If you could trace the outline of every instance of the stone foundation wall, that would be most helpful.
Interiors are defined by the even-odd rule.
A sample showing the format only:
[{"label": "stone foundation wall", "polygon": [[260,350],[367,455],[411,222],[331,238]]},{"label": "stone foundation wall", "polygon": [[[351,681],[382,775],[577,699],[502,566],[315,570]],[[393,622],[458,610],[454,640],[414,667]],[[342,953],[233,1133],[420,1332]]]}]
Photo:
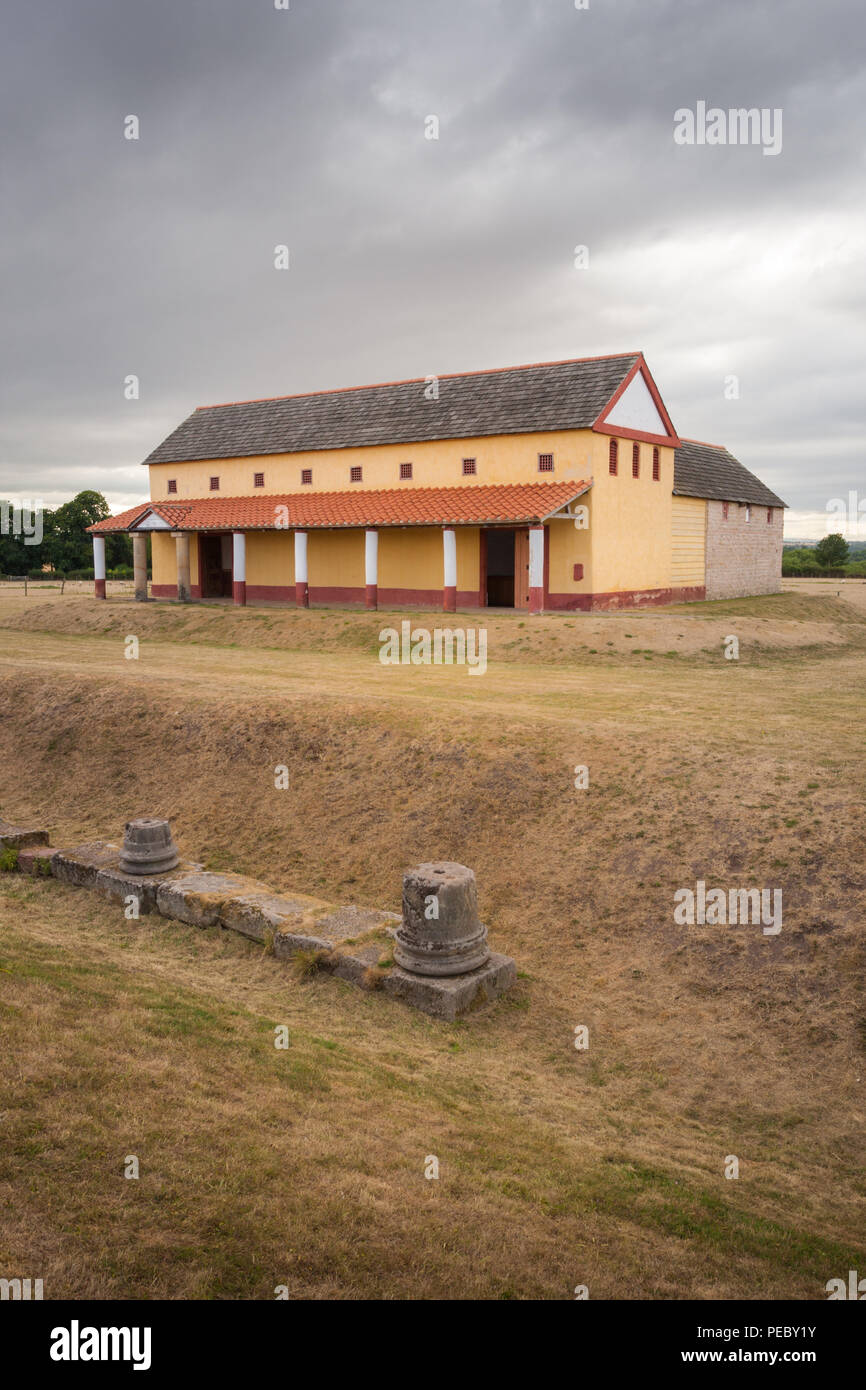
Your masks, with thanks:
[{"label": "stone foundation wall", "polygon": [[781,588],[781,568],[784,508],[773,507],[771,523],[767,521],[767,506],[751,506],[751,519],[747,521],[747,507],[734,502],[728,503],[728,517],[724,518],[724,505],[721,501],[707,500],[706,565],[706,599],[718,599],[779,592]]}]

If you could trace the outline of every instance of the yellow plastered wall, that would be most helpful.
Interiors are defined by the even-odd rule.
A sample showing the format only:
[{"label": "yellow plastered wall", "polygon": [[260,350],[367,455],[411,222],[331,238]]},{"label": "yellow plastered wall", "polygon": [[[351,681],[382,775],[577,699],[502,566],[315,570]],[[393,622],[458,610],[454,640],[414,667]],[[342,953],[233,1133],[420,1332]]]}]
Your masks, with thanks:
[{"label": "yellow plastered wall", "polygon": [[441,589],[443,582],[443,545],[441,528],[382,529],[379,533],[378,580],[381,589]]},{"label": "yellow plastered wall", "polygon": [[[151,536],[152,544],[152,582],[156,585],[177,585],[177,575],[176,542],[170,534],[163,532],[152,532]],[[196,534],[190,534],[190,585],[195,585],[199,583],[198,542]]]},{"label": "yellow plastered wall", "polygon": [[308,577],[310,587],[342,587],[363,588],[365,581],[365,552],[363,530],[308,531]]},{"label": "yellow plastered wall", "polygon": [[[592,491],[578,499],[577,505],[586,507],[589,514],[589,529],[576,529],[573,520],[553,520],[548,525],[549,558],[548,567],[548,589],[551,594],[571,594],[590,593],[592,589]],[[574,579],[574,566],[579,563],[583,565],[583,578],[579,580]]]},{"label": "yellow plastered wall", "polygon": [[663,589],[671,586],[671,540],[674,449],[660,445],[660,480],[652,479],[652,443],[640,442],[640,476],[632,477],[632,440],[620,436],[617,476],[609,474],[609,435],[593,435],[593,474],[591,534],[592,558],[592,591],[597,594],[637,590]]},{"label": "yellow plastered wall", "polygon": [[[611,477],[608,470],[609,436],[580,430],[337,450],[149,466],[153,500],[165,500],[169,478],[177,480],[177,497],[266,495],[301,491],[300,469],[313,468],[313,492],[399,487],[399,463],[411,461],[415,467],[408,487],[594,479],[592,490],[579,500],[591,511],[589,531],[578,531],[570,521],[550,522],[549,592],[554,593],[598,593],[665,588],[704,580],[673,574],[672,553],[674,451],[660,445],[660,481],[652,480],[652,444],[640,442],[640,478],[632,478],[631,439],[619,438],[619,475]],[[379,587],[434,590],[443,586],[441,527],[424,528],[383,528],[379,534]],[[309,571],[311,587],[361,587],[364,583],[364,531],[309,531]],[[268,536],[248,533],[247,580],[250,584],[282,586],[293,583],[293,539],[291,533]],[[478,588],[479,528],[457,528],[458,588],[467,592]],[[176,583],[174,543],[168,536],[154,536],[154,583]],[[538,453],[554,454],[554,473],[538,473]],[[463,477],[462,458],[475,457],[477,474]],[[360,463],[364,482],[351,485],[348,470]],[[199,575],[194,537],[191,550],[193,584]],[[265,489],[253,488],[253,473],[265,472]],[[219,493],[209,492],[210,476],[220,477]],[[575,581],[572,569],[582,562],[585,577]]]},{"label": "yellow plastered wall", "polygon": [[249,586],[290,587],[294,586],[294,542],[293,533],[286,531],[272,532],[246,532],[246,581]]},{"label": "yellow plastered wall", "polygon": [[[238,496],[274,495],[307,491],[315,492],[448,486],[588,478],[594,436],[589,429],[389,445],[227,459],[150,465],[151,500]],[[538,454],[554,453],[554,473],[538,473]],[[401,483],[399,473],[401,462],[413,463],[413,479]],[[464,476],[461,469],[464,457],[476,459],[476,475]],[[301,485],[301,469],[312,468],[313,485]],[[362,483],[350,482],[350,468],[362,467]],[[254,487],[254,473],[264,473],[265,487]],[[210,477],[219,477],[219,491],[210,492]],[[177,494],[167,492],[170,478],[177,482]]]},{"label": "yellow plastered wall", "polygon": [[674,496],[672,500],[672,582],[675,587],[690,586],[703,586],[705,582],[706,556],[706,502],[701,499]]},{"label": "yellow plastered wall", "polygon": [[[478,592],[480,584],[480,527],[462,527],[456,529],[457,561],[457,591],[467,591]],[[444,583],[444,566],[440,555],[440,572]]]},{"label": "yellow plastered wall", "polygon": [[162,533],[154,532],[151,537],[152,547],[152,580],[154,584],[161,585],[176,584],[177,579],[175,542],[170,536]]}]

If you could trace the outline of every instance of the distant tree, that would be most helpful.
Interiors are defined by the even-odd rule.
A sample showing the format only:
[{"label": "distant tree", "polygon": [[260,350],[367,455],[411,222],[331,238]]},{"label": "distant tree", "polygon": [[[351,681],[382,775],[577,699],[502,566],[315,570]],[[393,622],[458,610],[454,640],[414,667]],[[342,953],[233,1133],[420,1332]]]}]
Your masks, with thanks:
[{"label": "distant tree", "polygon": [[23,575],[40,562],[35,557],[39,554],[37,547],[25,546],[23,534],[17,537],[13,534],[12,503],[0,500],[0,515],[8,519],[8,528],[0,532],[0,573],[8,575]]},{"label": "distant tree", "polygon": [[840,533],[834,533],[822,538],[816,545],[814,551],[815,561],[824,568],[839,568],[847,562],[849,554],[849,546]]},{"label": "distant tree", "polygon": [[[84,490],[52,512],[46,513],[42,559],[58,571],[66,572],[90,567],[92,563],[92,539],[87,533],[87,526],[110,516],[110,509],[103,495],[93,490]],[[126,563],[126,549],[122,543],[126,538],[120,537],[121,546],[107,546],[107,562],[111,565]]]}]

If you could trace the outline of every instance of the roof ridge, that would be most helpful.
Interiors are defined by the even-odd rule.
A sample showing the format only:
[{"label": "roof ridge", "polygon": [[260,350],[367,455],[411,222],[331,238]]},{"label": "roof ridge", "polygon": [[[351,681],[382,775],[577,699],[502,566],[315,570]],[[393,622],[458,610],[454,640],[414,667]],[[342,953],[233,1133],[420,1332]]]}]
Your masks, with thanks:
[{"label": "roof ridge", "polygon": [[[264,403],[338,394],[348,394],[352,392],[381,389],[385,387],[426,383],[431,377],[417,377],[390,381],[366,383],[359,385],[293,393],[277,396],[208,404],[195,407],[194,414],[200,411],[227,408],[238,405]],[[551,366],[574,365],[587,362],[612,361],[628,358],[643,358],[643,350],[627,352],[534,362],[495,368],[478,369],[440,374],[430,374],[438,381],[459,379],[471,376],[491,375]]]},{"label": "roof ridge", "polygon": [[686,443],[696,444],[702,447],[708,447],[726,452],[729,452],[727,446],[723,445],[681,436],[679,436],[681,444]]}]

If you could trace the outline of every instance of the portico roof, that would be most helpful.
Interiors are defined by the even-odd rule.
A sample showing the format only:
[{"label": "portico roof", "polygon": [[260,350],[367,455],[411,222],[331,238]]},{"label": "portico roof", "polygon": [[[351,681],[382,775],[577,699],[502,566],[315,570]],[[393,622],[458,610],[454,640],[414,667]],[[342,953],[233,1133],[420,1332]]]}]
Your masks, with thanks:
[{"label": "portico roof", "polygon": [[452,525],[539,525],[590,489],[593,480],[569,480],[554,482],[367,490],[193,499],[147,502],[87,528],[94,535],[162,529],[191,532],[212,531],[297,530]]}]

